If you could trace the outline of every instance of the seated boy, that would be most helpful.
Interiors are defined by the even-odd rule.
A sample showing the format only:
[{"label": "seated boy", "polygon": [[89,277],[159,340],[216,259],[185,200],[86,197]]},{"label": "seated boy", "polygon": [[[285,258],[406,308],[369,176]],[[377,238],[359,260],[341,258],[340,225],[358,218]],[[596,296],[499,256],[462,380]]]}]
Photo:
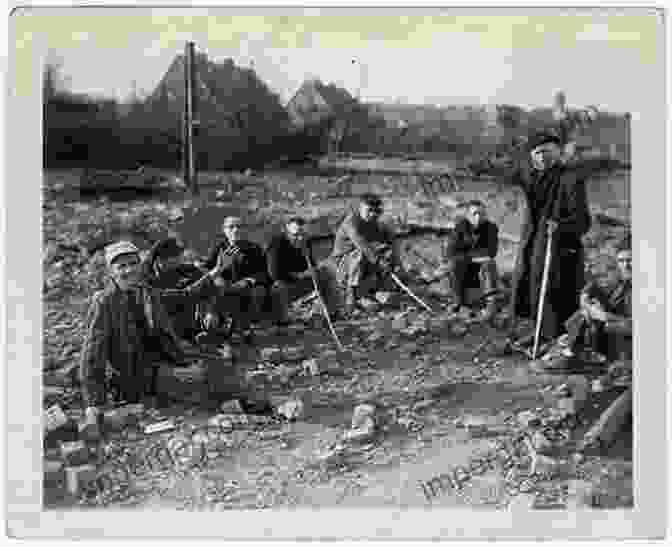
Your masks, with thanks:
[{"label": "seated boy", "polygon": [[280,326],[289,324],[288,310],[290,303],[294,300],[310,293],[314,288],[311,277],[310,266],[315,266],[315,262],[309,250],[310,246],[306,240],[304,219],[297,217],[292,217],[286,222],[284,232],[272,238],[266,252],[269,274],[272,281],[271,292],[275,319]]},{"label": "seated boy", "polygon": [[561,357],[549,360],[544,369],[563,370],[593,364],[599,364],[618,360],[628,363],[632,361],[632,257],[630,240],[626,239],[617,248],[618,279],[615,284],[605,289],[594,283],[588,284],[582,291],[580,299],[581,307],[566,321],[567,333],[562,342],[563,349]]},{"label": "seated boy", "polygon": [[444,260],[443,269],[450,275],[455,298],[454,310],[457,311],[466,304],[466,289],[475,286],[480,286],[486,294],[486,306],[481,317],[485,320],[491,319],[497,310],[495,297],[498,281],[497,269],[495,260],[498,250],[498,226],[487,219],[486,207],[481,201],[473,200],[468,203],[466,217],[457,221],[452,238],[445,243],[444,250]]}]

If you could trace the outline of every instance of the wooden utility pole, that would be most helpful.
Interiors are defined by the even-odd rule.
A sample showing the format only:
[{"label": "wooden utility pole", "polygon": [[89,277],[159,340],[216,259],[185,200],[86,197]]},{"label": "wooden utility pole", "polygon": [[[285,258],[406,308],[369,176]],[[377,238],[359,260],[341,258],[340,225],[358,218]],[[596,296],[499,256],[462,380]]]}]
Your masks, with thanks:
[{"label": "wooden utility pole", "polygon": [[194,150],[194,123],[195,101],[195,67],[194,42],[187,42],[185,48],[185,97],[184,112],[183,135],[183,175],[186,186],[195,194],[198,194],[198,187],[196,166]]},{"label": "wooden utility pole", "polygon": [[631,113],[627,112],[625,115],[626,133],[626,147],[625,154],[626,162],[625,195],[627,210],[628,225],[632,228],[631,209],[631,172],[632,168],[631,143]]}]

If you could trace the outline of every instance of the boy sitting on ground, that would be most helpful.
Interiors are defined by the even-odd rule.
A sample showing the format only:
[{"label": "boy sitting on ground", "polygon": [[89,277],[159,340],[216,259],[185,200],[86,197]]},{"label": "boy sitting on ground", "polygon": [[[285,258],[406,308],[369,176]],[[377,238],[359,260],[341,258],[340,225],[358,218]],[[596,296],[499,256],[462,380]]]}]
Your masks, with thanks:
[{"label": "boy sitting on ground", "polygon": [[486,306],[482,313],[482,320],[491,320],[497,310],[495,295],[498,284],[498,273],[495,259],[498,251],[499,239],[497,225],[488,219],[484,203],[478,200],[472,200],[467,205],[467,215],[457,222],[453,234],[444,245],[444,263],[442,268],[449,276],[454,294],[455,300],[453,311],[457,311],[466,306],[466,288],[471,287],[481,287],[486,299]]},{"label": "boy sitting on ground", "polygon": [[543,368],[549,370],[565,370],[620,360],[625,363],[632,363],[632,256],[630,239],[626,238],[617,248],[618,280],[611,287],[604,289],[595,283],[588,284],[582,291],[580,299],[581,307],[566,321],[567,333],[559,342],[562,347],[561,356],[550,360]]},{"label": "boy sitting on ground", "polygon": [[311,277],[310,267],[316,265],[310,249],[310,242],[306,240],[305,227],[305,219],[298,217],[291,217],[286,223],[283,233],[273,237],[268,246],[266,253],[269,275],[272,281],[271,294],[274,314],[278,325],[285,326],[289,324],[288,308],[291,302],[308,294],[314,289]]}]

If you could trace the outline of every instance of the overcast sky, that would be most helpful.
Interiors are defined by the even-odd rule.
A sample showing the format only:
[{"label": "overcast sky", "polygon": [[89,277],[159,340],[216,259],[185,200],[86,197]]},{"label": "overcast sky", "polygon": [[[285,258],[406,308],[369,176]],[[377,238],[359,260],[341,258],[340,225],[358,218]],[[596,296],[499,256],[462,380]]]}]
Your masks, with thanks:
[{"label": "overcast sky", "polygon": [[654,15],[630,15],[603,12],[565,13],[516,10],[504,15],[483,15],[485,10],[367,10],[357,9],[263,10],[259,8],[231,9],[123,9],[89,10],[76,8],[35,9],[14,15],[17,48],[32,43],[40,52],[60,62],[73,90],[124,99],[135,86],[142,93],[151,92],[177,53],[183,52],[185,40],[194,40],[198,49],[217,62],[230,57],[239,65],[253,66],[262,79],[286,102],[306,78],[313,77],[342,86],[366,100],[375,101],[441,104],[472,103],[511,103],[527,106],[549,105],[556,90],[566,91],[570,105],[596,104],[610,111],[638,111],[632,99],[632,85],[644,85],[651,77],[663,32]]}]

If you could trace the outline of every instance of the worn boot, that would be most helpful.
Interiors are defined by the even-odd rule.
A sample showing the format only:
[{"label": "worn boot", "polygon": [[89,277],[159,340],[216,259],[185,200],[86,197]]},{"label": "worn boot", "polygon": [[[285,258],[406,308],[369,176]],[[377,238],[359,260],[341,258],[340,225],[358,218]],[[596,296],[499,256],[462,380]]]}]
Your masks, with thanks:
[{"label": "worn boot", "polygon": [[345,292],[344,313],[346,316],[350,316],[356,311],[357,305],[358,294],[357,287],[351,286],[346,289]]},{"label": "worn boot", "polygon": [[497,312],[497,305],[494,299],[489,299],[486,304],[485,308],[482,311],[480,317],[482,321],[487,322],[492,321]]}]

